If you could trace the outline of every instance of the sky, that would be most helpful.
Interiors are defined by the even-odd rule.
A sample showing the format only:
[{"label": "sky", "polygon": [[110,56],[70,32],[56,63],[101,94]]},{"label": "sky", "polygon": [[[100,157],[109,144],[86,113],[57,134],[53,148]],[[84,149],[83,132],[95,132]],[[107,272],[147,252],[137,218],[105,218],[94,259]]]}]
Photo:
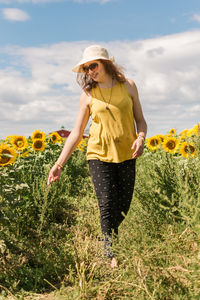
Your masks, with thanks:
[{"label": "sky", "polygon": [[132,79],[136,83],[145,118],[148,125],[148,137],[158,134],[164,134],[173,128],[180,132],[187,128],[189,129],[200,122],[200,0],[194,0],[93,0],[0,0],[0,139],[4,139],[8,135],[23,135],[29,137],[36,128],[47,133],[59,130],[63,125],[66,130],[72,130],[78,112],[81,90],[76,81],[76,74],[72,72],[72,68],[80,61],[84,49],[90,45],[97,44],[106,47],[110,55],[114,57],[116,63],[124,68],[125,77]]}]

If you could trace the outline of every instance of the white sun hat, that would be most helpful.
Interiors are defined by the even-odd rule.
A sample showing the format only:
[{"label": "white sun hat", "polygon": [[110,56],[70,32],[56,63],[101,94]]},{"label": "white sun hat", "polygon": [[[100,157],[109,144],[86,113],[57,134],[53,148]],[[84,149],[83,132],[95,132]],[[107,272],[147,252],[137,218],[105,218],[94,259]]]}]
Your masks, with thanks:
[{"label": "white sun hat", "polygon": [[78,73],[80,73],[84,72],[81,66],[87,62],[100,59],[112,61],[113,63],[114,59],[115,58],[109,58],[109,56],[108,52],[105,48],[98,45],[93,45],[88,47],[84,50],[82,60],[71,70]]}]

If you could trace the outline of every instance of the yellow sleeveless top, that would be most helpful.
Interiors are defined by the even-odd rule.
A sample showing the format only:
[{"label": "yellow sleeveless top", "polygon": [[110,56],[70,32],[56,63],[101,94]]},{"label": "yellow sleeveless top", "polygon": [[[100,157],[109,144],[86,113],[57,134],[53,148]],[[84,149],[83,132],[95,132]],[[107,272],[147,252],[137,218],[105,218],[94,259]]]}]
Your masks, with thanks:
[{"label": "yellow sleeveless top", "polygon": [[[92,89],[91,94],[90,111],[92,122],[89,131],[89,136],[86,156],[87,160],[94,159],[98,159],[102,161],[119,163],[133,158],[132,157],[133,150],[131,150],[132,145],[136,137],[135,125],[133,113],[133,106],[132,99],[130,96],[124,83],[117,82],[113,87],[111,99],[109,104],[104,101],[109,101],[111,90],[110,88],[101,88],[101,94],[98,86]],[[105,107],[108,106],[108,111]]]}]

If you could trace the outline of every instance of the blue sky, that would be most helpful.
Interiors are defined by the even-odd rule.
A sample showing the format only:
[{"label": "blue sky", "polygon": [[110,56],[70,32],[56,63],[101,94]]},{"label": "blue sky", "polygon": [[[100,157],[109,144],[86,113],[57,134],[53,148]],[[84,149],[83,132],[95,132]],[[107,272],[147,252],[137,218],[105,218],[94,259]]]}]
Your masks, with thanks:
[{"label": "blue sky", "polygon": [[1,105],[0,122],[0,139],[10,134],[19,134],[30,135],[36,128],[48,132],[60,129],[62,125],[71,130],[75,121],[77,113],[80,91],[71,68],[80,60],[83,49],[92,44],[100,44],[106,47],[115,58],[117,63],[125,67],[126,76],[135,80],[149,129],[148,136],[160,133],[165,134],[170,128],[175,128],[179,131],[190,128],[200,121],[199,81],[200,75],[200,0],[136,0],[76,0],[33,0],[0,0],[0,101]]},{"label": "blue sky", "polygon": [[72,41],[87,40],[104,41],[142,39],[154,37],[155,36],[181,32],[191,29],[196,28],[198,24],[193,19],[194,13],[200,13],[200,5],[199,0],[170,0],[166,1],[162,0],[111,0],[104,3],[103,1],[75,1],[71,0],[51,1],[43,1],[37,0],[36,2],[27,0],[15,1],[0,0],[1,10],[16,8],[25,12],[28,18],[24,21],[15,21],[7,18],[1,14],[0,24],[1,32],[0,37],[1,44],[19,44],[22,46],[32,46],[53,43],[57,43],[61,41]]}]

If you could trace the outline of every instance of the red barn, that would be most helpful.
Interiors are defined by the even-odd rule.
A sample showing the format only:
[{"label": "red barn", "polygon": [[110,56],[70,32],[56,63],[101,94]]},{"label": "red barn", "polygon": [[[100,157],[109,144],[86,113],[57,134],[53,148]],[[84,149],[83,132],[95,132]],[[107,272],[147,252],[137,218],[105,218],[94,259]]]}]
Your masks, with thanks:
[{"label": "red barn", "polygon": [[[58,130],[57,133],[63,138],[67,138],[71,132],[71,131],[66,130],[62,129],[60,130]],[[83,134],[83,138],[88,138],[88,136],[84,135]]]}]

